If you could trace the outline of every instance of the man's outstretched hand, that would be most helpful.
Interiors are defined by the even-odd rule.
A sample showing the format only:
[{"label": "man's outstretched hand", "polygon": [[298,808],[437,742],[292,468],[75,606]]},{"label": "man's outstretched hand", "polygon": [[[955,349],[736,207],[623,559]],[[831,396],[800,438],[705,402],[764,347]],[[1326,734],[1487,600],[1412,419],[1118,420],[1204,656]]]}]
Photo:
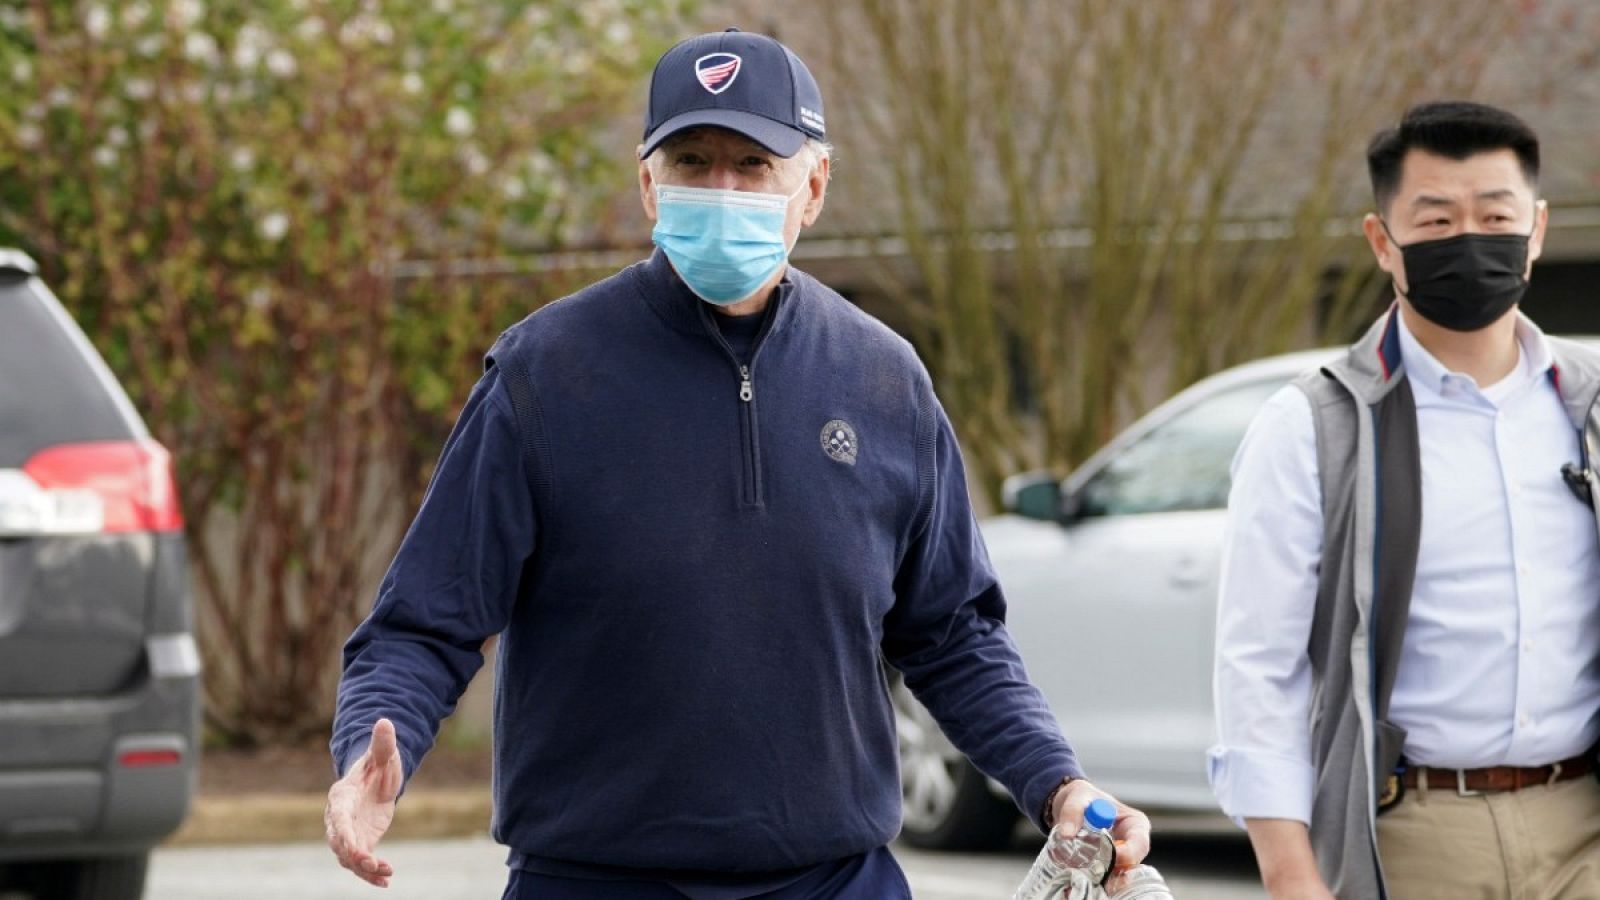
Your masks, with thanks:
[{"label": "man's outstretched hand", "polygon": [[381,719],[374,725],[369,748],[329,790],[325,821],[328,843],[341,865],[374,886],[387,887],[393,867],[373,854],[378,843],[388,829],[394,817],[396,802],[404,777],[393,724],[387,719]]}]

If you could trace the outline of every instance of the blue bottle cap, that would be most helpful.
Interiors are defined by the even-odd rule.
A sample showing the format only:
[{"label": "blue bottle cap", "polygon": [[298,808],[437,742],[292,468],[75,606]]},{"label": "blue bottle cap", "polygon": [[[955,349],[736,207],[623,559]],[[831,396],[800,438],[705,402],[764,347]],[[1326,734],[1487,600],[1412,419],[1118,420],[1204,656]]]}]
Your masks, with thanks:
[{"label": "blue bottle cap", "polygon": [[1102,798],[1091,802],[1085,810],[1084,819],[1091,827],[1099,829],[1108,829],[1116,820],[1116,807],[1109,801]]}]

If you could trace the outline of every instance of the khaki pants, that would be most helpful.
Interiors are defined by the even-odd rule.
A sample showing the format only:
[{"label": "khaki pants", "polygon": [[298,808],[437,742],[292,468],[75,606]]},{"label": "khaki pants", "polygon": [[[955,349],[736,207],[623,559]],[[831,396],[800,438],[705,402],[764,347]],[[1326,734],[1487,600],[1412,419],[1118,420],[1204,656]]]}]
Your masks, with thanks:
[{"label": "khaki pants", "polygon": [[1600,896],[1600,782],[1590,775],[1562,783],[1463,797],[1454,790],[1411,788],[1400,804],[1377,819],[1379,852],[1392,900],[1597,900]]}]

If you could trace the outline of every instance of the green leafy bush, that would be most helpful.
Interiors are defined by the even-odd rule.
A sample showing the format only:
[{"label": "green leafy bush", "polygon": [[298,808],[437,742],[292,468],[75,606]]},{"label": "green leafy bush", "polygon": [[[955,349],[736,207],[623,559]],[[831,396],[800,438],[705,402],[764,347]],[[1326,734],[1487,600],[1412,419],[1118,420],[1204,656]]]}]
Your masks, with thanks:
[{"label": "green leafy bush", "polygon": [[633,178],[624,166],[634,137],[609,126],[640,100],[649,65],[682,29],[683,0],[591,0],[570,4],[469,0],[144,0],[91,3],[35,0],[0,5],[0,71],[12,88],[0,94],[0,243],[27,248],[125,383],[157,435],[177,456],[197,588],[211,727],[232,742],[294,739],[320,731],[327,718],[339,642],[370,602],[369,592],[423,486],[431,461],[496,332],[563,287],[535,277],[464,277],[460,263],[604,238],[590,222]]}]

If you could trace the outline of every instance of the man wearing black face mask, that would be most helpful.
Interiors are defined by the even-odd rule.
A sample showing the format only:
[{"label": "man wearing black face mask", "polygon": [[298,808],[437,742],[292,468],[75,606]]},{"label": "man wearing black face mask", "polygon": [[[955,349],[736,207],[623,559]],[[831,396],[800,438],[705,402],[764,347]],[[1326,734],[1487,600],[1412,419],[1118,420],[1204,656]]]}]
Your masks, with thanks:
[{"label": "man wearing black face mask", "polygon": [[1600,898],[1600,784],[1593,776],[1600,725],[1600,537],[1588,489],[1590,447],[1600,447],[1600,358],[1580,345],[1543,335],[1517,308],[1543,243],[1548,212],[1537,196],[1539,142],[1525,123],[1505,111],[1466,102],[1416,106],[1369,145],[1368,163],[1378,209],[1363,225],[1378,264],[1394,279],[1396,304],[1343,359],[1301,377],[1270,400],[1250,429],[1235,460],[1219,607],[1215,685],[1219,736],[1209,770],[1222,807],[1248,828],[1266,886],[1273,898]]}]

